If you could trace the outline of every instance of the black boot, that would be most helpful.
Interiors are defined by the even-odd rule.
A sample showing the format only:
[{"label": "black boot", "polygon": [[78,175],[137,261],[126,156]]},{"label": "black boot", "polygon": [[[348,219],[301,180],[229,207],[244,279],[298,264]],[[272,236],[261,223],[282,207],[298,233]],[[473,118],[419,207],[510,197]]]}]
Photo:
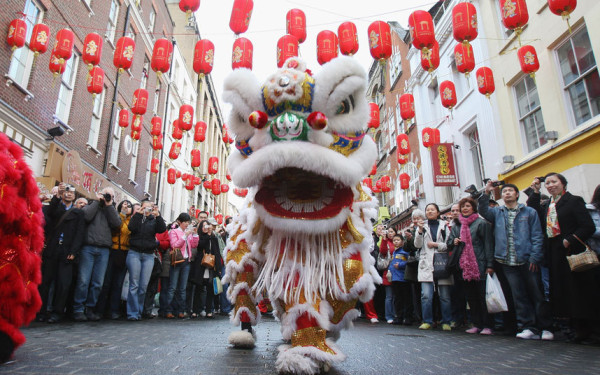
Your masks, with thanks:
[{"label": "black boot", "polygon": [[251,335],[253,333],[251,323],[247,322],[249,323],[242,322],[241,325],[241,329],[244,330],[248,331]]},{"label": "black boot", "polygon": [[1,331],[0,332],[0,364],[6,362],[10,359],[12,354],[14,350],[14,344],[10,337],[5,333]]}]

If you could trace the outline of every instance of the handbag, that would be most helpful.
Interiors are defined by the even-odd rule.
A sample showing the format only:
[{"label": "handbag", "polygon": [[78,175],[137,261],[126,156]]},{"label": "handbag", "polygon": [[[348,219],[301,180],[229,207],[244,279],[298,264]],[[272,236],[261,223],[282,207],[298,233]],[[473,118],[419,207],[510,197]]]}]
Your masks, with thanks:
[{"label": "handbag", "polygon": [[448,262],[446,266],[446,267],[450,273],[452,273],[456,271],[458,271],[460,258],[462,254],[465,245],[464,242],[460,242],[460,244],[453,247],[453,250],[449,252]]},{"label": "handbag", "polygon": [[451,272],[447,267],[449,256],[447,252],[440,253],[436,252],[433,258],[433,278],[438,280],[447,278],[451,276]]},{"label": "handbag", "polygon": [[214,277],[213,280],[213,285],[214,295],[218,295],[223,292],[223,287],[221,281],[222,280],[218,277]]},{"label": "handbag", "polygon": [[215,264],[215,256],[211,254],[207,253],[205,253],[202,258],[201,263],[201,264],[203,267],[211,269],[214,268]]},{"label": "handbag", "polygon": [[391,261],[391,255],[388,250],[388,257],[384,256],[383,257],[381,253],[378,254],[376,266],[379,271],[383,271],[387,270]]},{"label": "handbag", "polygon": [[407,281],[417,282],[418,280],[418,257],[416,256],[409,256],[406,264],[404,276],[404,280]]},{"label": "handbag", "polygon": [[151,278],[153,278],[159,276],[162,271],[162,263],[160,257],[160,256],[157,250],[155,250],[154,255],[154,263],[153,268],[151,274]]},{"label": "handbag", "polygon": [[585,246],[585,250],[580,253],[572,255],[568,255],[566,257],[572,272],[581,272],[600,266],[600,262],[596,253],[584,242],[576,235],[573,235],[577,240]]},{"label": "handbag", "polygon": [[173,248],[171,251],[171,265],[174,266],[185,261],[185,260],[182,253],[181,248]]}]

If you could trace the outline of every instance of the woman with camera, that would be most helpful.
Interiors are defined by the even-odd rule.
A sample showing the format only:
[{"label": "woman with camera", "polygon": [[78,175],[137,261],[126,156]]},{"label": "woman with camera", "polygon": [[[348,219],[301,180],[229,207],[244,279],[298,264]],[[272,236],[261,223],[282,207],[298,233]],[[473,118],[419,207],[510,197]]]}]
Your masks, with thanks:
[{"label": "woman with camera", "polygon": [[422,219],[417,221],[414,243],[415,247],[420,248],[420,252],[418,272],[418,280],[421,284],[421,299],[423,324],[418,328],[425,330],[431,329],[433,324],[433,307],[434,287],[437,289],[441,306],[442,320],[442,327],[444,331],[450,331],[451,315],[450,287],[453,283],[453,279],[452,275],[442,279],[439,279],[434,276],[434,259],[436,253],[443,253],[447,251],[446,239],[449,234],[446,222],[439,219],[440,213],[439,207],[434,203],[430,203],[426,206],[425,213],[427,221]]},{"label": "woman with camera", "polygon": [[593,322],[597,322],[600,316],[600,291],[596,280],[597,268],[581,272],[572,272],[566,257],[570,255],[581,253],[586,249],[584,243],[595,233],[595,226],[582,197],[573,195],[567,191],[567,180],[563,175],[556,173],[550,173],[545,176],[544,184],[551,197],[549,201],[541,203],[541,183],[540,178],[536,177],[531,185],[533,192],[529,197],[527,205],[537,210],[545,227],[546,244],[545,255],[548,264],[550,280],[550,299],[555,317],[564,318],[571,318],[576,332],[574,342],[590,343],[590,335]]},{"label": "woman with camera", "polygon": [[166,232],[166,225],[158,210],[158,207],[149,201],[143,201],[139,212],[135,213],[131,218],[128,227],[130,231],[130,250],[125,261],[129,272],[129,290],[127,302],[127,319],[133,321],[141,320],[144,307],[144,302],[146,291],[152,272],[154,265],[154,252],[157,246],[156,234]]},{"label": "woman with camera", "polygon": [[198,249],[197,257],[193,265],[194,269],[192,273],[191,281],[196,287],[194,292],[192,317],[199,315],[213,318],[214,292],[213,281],[215,277],[220,277],[221,273],[219,266],[222,262],[220,253],[218,240],[214,232],[217,223],[213,218],[202,221],[199,225],[201,232],[199,236]]},{"label": "woman with camera", "polygon": [[170,278],[166,308],[166,318],[172,319],[176,316],[181,319],[185,317],[186,303],[186,289],[192,256],[192,249],[197,247],[199,239],[197,232],[197,227],[191,226],[191,218],[189,214],[185,213],[181,213],[169,232],[169,238],[171,247],[170,256],[164,261],[169,261],[171,264],[169,271]]}]

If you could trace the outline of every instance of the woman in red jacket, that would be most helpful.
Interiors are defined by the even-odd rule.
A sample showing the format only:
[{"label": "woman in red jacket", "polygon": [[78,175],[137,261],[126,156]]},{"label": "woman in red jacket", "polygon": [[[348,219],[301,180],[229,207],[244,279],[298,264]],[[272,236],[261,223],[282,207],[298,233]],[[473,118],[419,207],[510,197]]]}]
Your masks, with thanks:
[{"label": "woman in red jacket", "polygon": [[[394,323],[395,317],[394,302],[392,286],[391,282],[387,278],[387,273],[389,272],[386,267],[383,273],[382,279],[386,294],[385,303],[385,318],[388,324]],[[385,238],[382,239],[380,247],[380,257],[388,258],[391,257],[395,249],[393,243],[393,237],[397,234],[395,229],[390,227],[387,230]]]}]

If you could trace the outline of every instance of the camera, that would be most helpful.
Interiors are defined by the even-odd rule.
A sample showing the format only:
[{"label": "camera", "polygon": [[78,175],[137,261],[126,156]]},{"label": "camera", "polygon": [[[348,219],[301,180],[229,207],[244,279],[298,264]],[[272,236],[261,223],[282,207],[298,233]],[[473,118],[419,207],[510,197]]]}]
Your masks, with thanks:
[{"label": "camera", "polygon": [[472,184],[468,186],[464,191],[465,192],[469,194],[470,194],[473,199],[478,199],[481,195],[482,193],[478,191],[478,190],[474,184]]},{"label": "camera", "polygon": [[65,189],[65,191],[74,192],[76,191],[76,188],[75,187],[71,185],[67,185]]},{"label": "camera", "polygon": [[505,181],[504,180],[501,180],[497,181],[493,181],[492,184],[493,187],[499,187],[505,184]]},{"label": "camera", "polygon": [[544,177],[546,176],[543,176],[539,177],[534,177],[538,179],[540,183],[544,183],[546,178]]},{"label": "camera", "polygon": [[110,201],[112,198],[111,194],[107,193],[104,193],[103,196],[105,201]]}]

